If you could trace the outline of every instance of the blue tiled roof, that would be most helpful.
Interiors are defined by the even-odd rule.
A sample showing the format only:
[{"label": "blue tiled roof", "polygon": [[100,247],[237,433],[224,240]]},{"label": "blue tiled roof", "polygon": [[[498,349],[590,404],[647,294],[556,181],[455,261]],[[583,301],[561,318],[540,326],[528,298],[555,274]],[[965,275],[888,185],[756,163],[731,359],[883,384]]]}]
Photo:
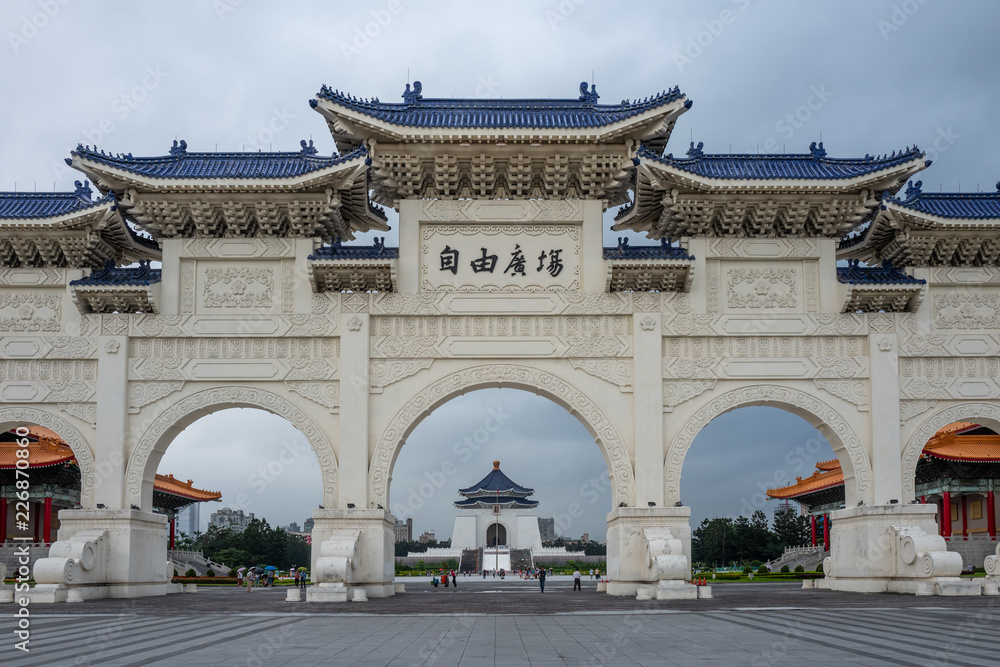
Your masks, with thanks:
[{"label": "blue tiled roof", "polygon": [[468,507],[475,506],[481,503],[485,505],[510,504],[514,504],[526,507],[533,507],[538,505],[538,501],[519,497],[500,495],[502,496],[488,495],[481,497],[467,498],[453,503],[458,507]]},{"label": "blue tiled roof", "polygon": [[666,238],[662,239],[659,245],[651,246],[630,246],[628,238],[619,236],[617,247],[604,247],[603,252],[604,259],[664,259],[691,260],[695,259],[685,248],[671,245],[671,240]]},{"label": "blue tiled roof", "polygon": [[329,260],[342,259],[398,259],[398,248],[385,247],[384,242],[384,237],[374,239],[374,244],[369,246],[353,245],[344,246],[339,240],[330,245],[320,247],[307,258],[311,260],[327,259]]},{"label": "blue tiled roof", "polygon": [[533,493],[533,489],[523,487],[515,483],[497,468],[496,468],[476,484],[471,487],[458,490],[461,495],[484,494],[492,493],[495,495],[497,491],[502,492],[524,494],[528,495]]},{"label": "blue tiled roof", "polygon": [[675,158],[672,154],[663,156],[642,146],[638,152],[639,156],[706,178],[740,180],[797,179],[849,179],[875,173],[925,156],[917,147],[889,155],[876,157],[868,156],[856,159],[828,158],[821,144],[812,144],[810,154],[777,155],[773,154],[756,155],[750,154],[703,154],[701,142],[696,147],[693,142],[686,158]]},{"label": "blue tiled roof", "polygon": [[902,269],[898,268],[887,262],[878,267],[860,267],[858,260],[849,260],[848,267],[837,267],[837,278],[840,283],[859,285],[885,285],[889,284],[906,285],[915,285],[926,284],[925,280],[915,278],[906,274]]},{"label": "blue tiled roof", "polygon": [[885,199],[900,207],[926,214],[951,219],[1000,219],[1000,183],[997,184],[997,192],[987,193],[921,193],[922,181],[908,184],[904,199],[893,197],[885,197]]},{"label": "blue tiled roof", "polygon": [[186,141],[174,142],[169,155],[157,157],[134,157],[130,154],[114,155],[79,145],[72,155],[149,178],[166,179],[273,179],[297,177],[356,159],[367,154],[366,148],[360,146],[347,153],[331,156],[319,156],[316,149],[302,140],[302,150],[295,152],[245,152],[237,153],[215,152],[187,152]]},{"label": "blue tiled roof", "polygon": [[[679,100],[684,96],[677,87],[642,100],[624,100],[619,104],[597,104],[598,96],[593,86],[588,90],[586,82],[580,85],[581,94],[578,99],[427,99],[421,96],[422,88],[420,82],[415,82],[412,91],[408,83],[401,104],[382,103],[377,99],[360,99],[324,85],[318,93],[319,97],[368,116],[397,126],[432,128],[582,128],[607,126]],[[313,107],[318,105],[317,100],[310,100]]]},{"label": "blue tiled roof", "polygon": [[112,193],[96,200],[91,199],[92,191],[88,182],[75,181],[76,190],[72,192],[46,193],[20,193],[4,192],[0,193],[0,219],[27,219],[57,217],[115,202]]},{"label": "blue tiled roof", "polygon": [[69,282],[70,285],[87,286],[146,286],[161,281],[161,269],[152,269],[148,261],[142,261],[138,267],[115,267],[114,263],[110,262],[100,269],[95,270],[87,277]]}]

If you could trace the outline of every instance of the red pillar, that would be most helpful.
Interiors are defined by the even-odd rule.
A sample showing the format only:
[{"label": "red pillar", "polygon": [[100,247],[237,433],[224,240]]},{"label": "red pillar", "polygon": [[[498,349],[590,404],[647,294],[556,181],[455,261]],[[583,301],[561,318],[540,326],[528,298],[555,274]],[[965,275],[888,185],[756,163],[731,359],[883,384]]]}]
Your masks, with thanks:
[{"label": "red pillar", "polygon": [[176,516],[172,515],[169,521],[169,550],[174,550],[175,546],[175,538],[176,520]]},{"label": "red pillar", "polygon": [[951,536],[951,500],[950,491],[943,491],[942,496],[942,517],[941,521],[942,529],[942,534],[946,540],[949,540]]},{"label": "red pillar", "polygon": [[811,546],[816,548],[817,544],[817,523],[816,516],[812,514],[811,519]]},{"label": "red pillar", "polygon": [[52,498],[47,496],[44,500],[43,521],[43,540],[46,545],[51,544],[51,525],[52,503]]},{"label": "red pillar", "polygon": [[[0,498],[0,544],[3,544],[6,540],[6,528],[7,506],[6,498]],[[992,492],[990,492],[991,497],[992,499]]]},{"label": "red pillar", "polygon": [[922,495],[920,499],[920,503],[922,504],[926,504],[926,496]]},{"label": "red pillar", "polygon": [[968,517],[967,504],[968,496],[964,493],[961,497],[961,504],[962,526],[963,540],[968,540]]},{"label": "red pillar", "polygon": [[830,522],[829,515],[825,513],[823,522],[824,534],[824,551],[830,551],[831,539]]},{"label": "red pillar", "polygon": [[988,532],[990,539],[996,539],[997,535],[996,511],[994,491],[987,491],[987,510]]}]

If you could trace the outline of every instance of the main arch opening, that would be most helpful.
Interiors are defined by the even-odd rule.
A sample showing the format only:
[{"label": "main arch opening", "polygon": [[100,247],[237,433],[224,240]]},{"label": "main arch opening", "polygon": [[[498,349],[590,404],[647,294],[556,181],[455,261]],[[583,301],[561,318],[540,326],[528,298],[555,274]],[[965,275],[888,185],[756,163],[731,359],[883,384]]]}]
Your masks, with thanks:
[{"label": "main arch opening", "polygon": [[397,566],[401,571],[452,567],[469,572],[498,569],[527,569],[532,566],[557,566],[572,561],[603,567],[606,560],[606,515],[613,504],[613,485],[606,457],[580,416],[551,400],[517,388],[488,388],[449,398],[430,409],[421,421],[412,428],[393,465],[389,507],[396,520]]},{"label": "main arch opening", "polygon": [[168,516],[169,557],[179,575],[187,573],[224,575],[241,568],[274,566],[287,574],[291,567],[309,567],[312,512],[330,491],[326,475],[332,472],[335,492],[336,472],[321,464],[315,450],[324,446],[325,440],[315,440],[320,433],[305,414],[279,397],[264,396],[263,406],[232,407],[233,402],[213,402],[195,393],[167,409],[149,429],[162,435],[141,440],[129,461],[129,482],[142,475],[143,488],[133,484],[127,492],[139,495],[147,512],[146,487],[153,477],[152,506],[162,505],[160,487],[166,485],[183,498],[160,512]]},{"label": "main arch opening", "polygon": [[799,564],[811,571],[823,560],[828,543],[829,512],[845,507],[844,482],[840,463],[827,439],[805,419],[775,407],[743,407],[716,417],[699,432],[684,463],[681,485],[682,496],[692,509],[692,562],[701,567],[742,569],[748,565],[756,569],[766,562],[780,562],[787,553],[791,568]]}]

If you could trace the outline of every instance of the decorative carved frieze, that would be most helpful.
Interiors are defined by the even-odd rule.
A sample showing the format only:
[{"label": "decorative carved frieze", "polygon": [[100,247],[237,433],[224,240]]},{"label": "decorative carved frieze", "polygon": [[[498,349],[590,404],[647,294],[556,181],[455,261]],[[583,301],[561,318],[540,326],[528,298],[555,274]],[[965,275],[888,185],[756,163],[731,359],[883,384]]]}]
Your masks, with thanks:
[{"label": "decorative carved frieze", "polygon": [[181,381],[169,381],[159,382],[154,381],[150,382],[129,382],[129,413],[137,413],[144,407],[170,394],[181,390],[185,383]]},{"label": "decorative carved frieze", "polygon": [[187,258],[220,258],[224,259],[263,258],[281,258],[294,256],[294,246],[290,240],[278,238],[229,238],[217,239],[200,237],[184,239],[180,256]]},{"label": "decorative carved frieze", "polygon": [[318,382],[286,381],[285,385],[287,389],[296,393],[314,402],[327,408],[332,413],[339,413],[340,393],[339,382]]},{"label": "decorative carved frieze", "polygon": [[0,360],[0,399],[11,402],[62,403],[77,403],[93,401],[96,394],[96,380],[97,362],[92,360],[33,360]]},{"label": "decorative carved frieze", "polygon": [[617,386],[621,392],[631,392],[633,387],[633,365],[631,360],[615,359],[571,359],[570,363],[574,367]]},{"label": "decorative carved frieze", "polygon": [[[714,313],[698,314],[676,311],[669,304],[663,307],[663,335],[696,336],[724,336],[743,335],[848,336],[868,333],[868,325],[864,314],[847,313],[843,314],[765,313],[719,315]],[[683,304],[688,311],[687,301],[674,301],[673,304]]]},{"label": "decorative carved frieze", "polygon": [[326,338],[134,338],[129,341],[129,378],[135,380],[211,380],[232,379],[255,380],[328,380],[336,377],[336,360],[339,355],[338,339]]},{"label": "decorative carved frieze", "polygon": [[937,400],[900,400],[900,423],[901,425],[914,417],[934,408],[937,404]]},{"label": "decorative carved frieze", "polygon": [[1000,284],[1000,267],[979,267],[964,266],[960,267],[947,267],[931,268],[929,282],[933,284],[976,285],[981,284]]},{"label": "decorative carved frieze", "polygon": [[835,396],[855,405],[860,411],[868,411],[870,405],[869,384],[865,381],[820,379],[815,379],[814,382],[817,387]]},{"label": "decorative carved frieze", "polygon": [[60,410],[76,418],[86,422],[92,427],[96,428],[97,416],[95,403],[60,403],[58,406]]},{"label": "decorative carved frieze", "polygon": [[565,316],[561,317],[537,316],[405,317],[375,317],[372,328],[372,358],[438,358],[455,354],[456,347],[466,348],[465,341],[473,341],[476,349],[496,346],[497,352],[506,354],[503,345],[522,345],[526,356],[587,357],[619,357],[631,352],[632,318],[627,316]]},{"label": "decorative carved frieze", "polygon": [[0,285],[5,286],[20,287],[50,285],[64,286],[68,281],[65,269],[51,268],[0,268]]},{"label": "decorative carved frieze", "polygon": [[343,294],[341,303],[343,312],[353,312],[357,313],[364,312],[368,312],[369,308],[369,295],[361,293]]},{"label": "decorative carved frieze", "polygon": [[798,304],[797,284],[798,280],[798,272],[793,268],[730,268],[727,272],[727,282],[728,286],[727,307],[732,308],[769,309],[777,308],[786,309],[795,308]]},{"label": "decorative carved frieze", "polygon": [[868,342],[865,336],[735,336],[717,337],[691,337],[687,338],[669,337],[663,339],[663,353],[665,357],[686,357],[690,358],[709,357],[780,358],[803,357],[811,358],[816,357],[863,356],[867,354]]},{"label": "decorative carved frieze", "polygon": [[568,200],[539,200],[520,201],[446,200],[435,200],[424,202],[421,220],[449,222],[472,221],[514,221],[523,222],[546,221],[583,221],[583,208],[580,201]]},{"label": "decorative carved frieze", "polygon": [[45,332],[60,331],[62,295],[51,292],[19,291],[0,291],[0,331],[11,332]]},{"label": "decorative carved frieze", "polygon": [[818,256],[817,242],[811,239],[795,238],[777,238],[757,239],[729,237],[713,238],[709,243],[707,256],[711,258],[809,258]]},{"label": "decorative carved frieze", "polygon": [[433,359],[406,359],[404,360],[372,360],[370,366],[370,392],[375,393],[381,393],[385,387],[417,373],[430,368],[433,363]]},{"label": "decorative carved frieze", "polygon": [[1000,292],[991,291],[987,292],[950,292],[943,294],[934,294],[934,320],[937,327],[941,329],[995,329],[1000,328]]},{"label": "decorative carved frieze", "polygon": [[714,378],[706,380],[678,381],[665,380],[663,384],[664,400],[664,411],[669,412],[682,403],[692,399],[705,392],[714,388],[717,382]]}]

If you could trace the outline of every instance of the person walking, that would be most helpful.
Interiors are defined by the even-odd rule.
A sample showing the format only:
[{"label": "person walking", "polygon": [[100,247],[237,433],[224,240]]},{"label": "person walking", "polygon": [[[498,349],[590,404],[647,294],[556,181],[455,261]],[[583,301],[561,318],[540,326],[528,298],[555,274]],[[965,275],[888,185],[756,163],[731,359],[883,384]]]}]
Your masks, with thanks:
[{"label": "person walking", "polygon": [[452,569],[450,573],[450,575],[452,580],[452,584],[457,590],[457,577],[456,573],[454,569]]},{"label": "person walking", "polygon": [[593,579],[594,575],[594,570],[592,567],[589,571],[589,578],[592,579]]},{"label": "person walking", "polygon": [[252,587],[253,575],[253,570],[247,572],[246,579],[246,583],[247,593],[251,592]]},{"label": "person walking", "polygon": [[573,572],[574,584],[573,591],[582,590],[581,580],[582,574],[578,569]]},{"label": "person walking", "polygon": [[441,571],[441,579],[445,588],[449,586],[448,578],[448,574],[442,570]]},{"label": "person walking", "polygon": [[540,585],[541,592],[544,593],[545,583],[546,577],[544,568],[538,572],[538,578]]}]

